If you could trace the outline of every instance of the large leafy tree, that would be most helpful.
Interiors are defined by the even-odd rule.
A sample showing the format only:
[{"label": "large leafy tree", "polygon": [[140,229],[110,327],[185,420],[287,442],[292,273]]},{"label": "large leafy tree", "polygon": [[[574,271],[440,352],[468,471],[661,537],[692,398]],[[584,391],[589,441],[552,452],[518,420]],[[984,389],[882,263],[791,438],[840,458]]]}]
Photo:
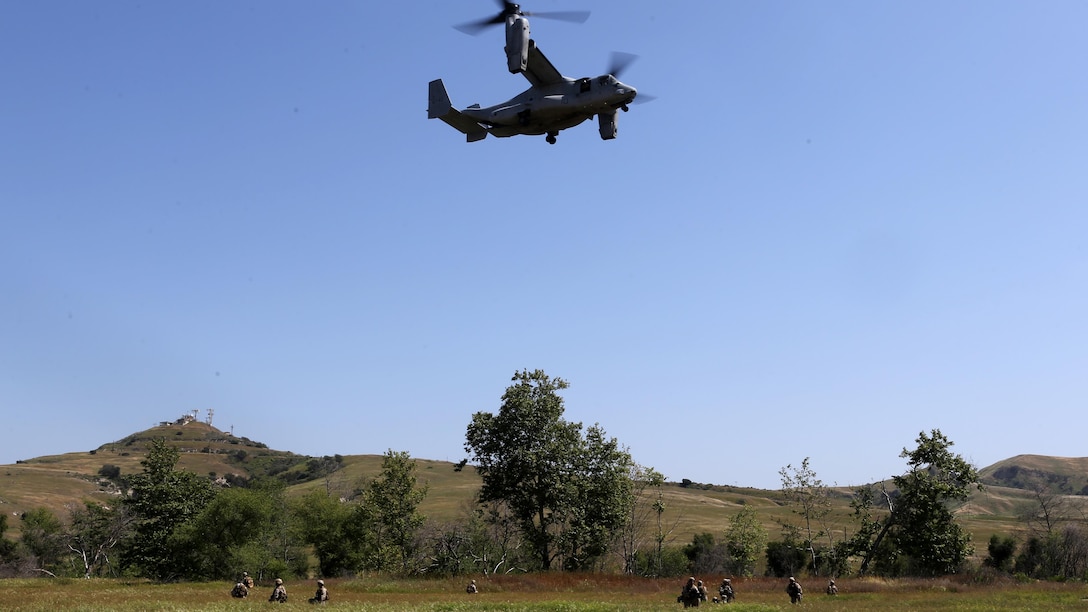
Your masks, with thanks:
[{"label": "large leafy tree", "polygon": [[122,562],[124,566],[133,568],[142,575],[161,580],[178,577],[176,561],[182,555],[172,538],[175,531],[184,523],[197,515],[215,496],[216,491],[208,479],[191,472],[175,470],[180,453],[161,438],[151,442],[145,459],[141,461],[144,471],[130,478],[131,495],[125,500],[135,522],[133,536],[123,551]]},{"label": "large leafy tree", "polygon": [[565,569],[576,570],[589,568],[593,563],[602,561],[614,541],[618,541],[627,522],[634,494],[630,471],[634,463],[615,438],[608,438],[602,428],[595,424],[587,429],[580,452],[575,455],[572,473],[573,504],[566,512],[561,541]]},{"label": "large leafy tree", "polygon": [[297,500],[292,506],[302,541],[312,546],[317,559],[320,576],[333,577],[349,573],[362,567],[363,550],[370,545],[369,533],[361,517],[358,505],[348,504],[319,490],[315,489]]},{"label": "large leafy tree", "polygon": [[859,573],[866,574],[874,560],[882,573],[932,576],[953,573],[972,552],[969,535],[955,522],[952,505],[966,501],[972,487],[982,488],[977,468],[949,449],[954,444],[936,428],[928,434],[920,432],[915,450],[904,449],[900,456],[908,460],[908,469],[905,474],[893,477],[894,491],[880,489],[888,511],[881,519],[873,518],[872,510],[874,494],[860,491],[854,507],[863,522],[854,540],[854,551],[863,556]]},{"label": "large leafy tree", "polygon": [[187,578],[202,579],[229,579],[237,575],[239,568],[245,568],[259,577],[282,574],[306,565],[306,556],[284,531],[285,516],[284,487],[280,481],[272,479],[261,479],[248,488],[233,488],[222,491],[198,514],[176,531],[172,543],[183,555],[178,559],[179,567]]},{"label": "large leafy tree", "polygon": [[725,534],[729,557],[727,570],[731,573],[742,576],[752,576],[757,560],[762,553],[767,542],[767,532],[758,519],[755,510],[748,506],[743,506],[739,512],[730,518],[730,524]]},{"label": "large leafy tree", "polygon": [[561,555],[567,568],[583,567],[603,551],[594,546],[611,541],[625,519],[631,493],[628,472],[632,462],[629,454],[595,426],[584,439],[581,424],[563,420],[564,402],[559,392],[569,386],[563,379],[550,377],[541,370],[521,370],[512,377],[513,384],[506,389],[498,414],[475,412],[467,429],[465,448],[483,481],[478,500],[485,504],[503,504],[510,510],[518,527],[533,549],[541,569],[549,569]]},{"label": "large leafy tree", "polygon": [[368,568],[381,571],[394,570],[410,574],[415,557],[415,538],[426,518],[418,511],[418,507],[427,495],[428,485],[419,485],[415,471],[417,466],[408,453],[388,450],[383,458],[381,474],[367,485],[362,506],[362,511],[370,528],[373,546],[370,554],[366,556],[365,564]]}]

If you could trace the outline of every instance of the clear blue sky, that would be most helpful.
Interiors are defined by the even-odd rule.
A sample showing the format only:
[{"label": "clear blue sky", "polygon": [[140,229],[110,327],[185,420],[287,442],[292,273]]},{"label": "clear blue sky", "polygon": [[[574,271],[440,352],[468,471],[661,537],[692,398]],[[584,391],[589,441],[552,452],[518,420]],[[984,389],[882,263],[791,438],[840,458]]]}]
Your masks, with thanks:
[{"label": "clear blue sky", "polygon": [[572,383],[565,395],[568,420],[600,424],[641,462],[676,480],[777,488],[779,468],[805,459],[827,484],[859,484],[900,473],[918,432],[939,427],[979,468],[1020,453],[1083,457],[1088,371],[1088,36],[1088,4],[1078,1],[813,2],[526,0],[526,10],[591,10],[585,25],[532,19],[533,36],[561,73],[574,77],[598,75],[614,49],[641,55],[623,79],[658,99],[620,115],[618,140],[601,142],[594,121],[563,132],[553,147],[538,136],[473,142],[426,114],[426,82],[442,76],[456,105],[499,103],[529,86],[506,71],[501,28],[471,38],[450,27],[497,11],[494,2],[36,1],[0,5],[0,406],[5,424],[0,463],[95,447],[194,409],[215,409],[214,425],[277,448],[310,455],[406,452],[418,458],[460,461],[471,413],[495,410],[514,370],[540,368]]}]

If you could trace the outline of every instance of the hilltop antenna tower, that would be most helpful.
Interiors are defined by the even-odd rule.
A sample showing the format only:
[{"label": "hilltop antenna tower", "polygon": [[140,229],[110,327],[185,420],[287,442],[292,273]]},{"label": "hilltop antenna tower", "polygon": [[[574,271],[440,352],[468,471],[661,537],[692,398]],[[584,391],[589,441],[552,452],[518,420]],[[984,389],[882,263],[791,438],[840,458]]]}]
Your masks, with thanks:
[{"label": "hilltop antenna tower", "polygon": [[207,411],[206,423],[210,426],[211,426],[213,421],[214,409],[212,408],[208,408]]}]

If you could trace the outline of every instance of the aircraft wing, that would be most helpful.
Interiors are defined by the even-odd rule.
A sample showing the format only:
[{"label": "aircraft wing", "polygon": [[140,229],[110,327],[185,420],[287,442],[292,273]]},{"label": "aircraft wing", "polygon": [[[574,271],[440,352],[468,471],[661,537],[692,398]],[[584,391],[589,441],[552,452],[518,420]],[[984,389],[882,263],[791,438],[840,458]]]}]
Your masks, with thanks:
[{"label": "aircraft wing", "polygon": [[565,80],[561,73],[559,72],[539,49],[534,40],[529,40],[529,47],[526,71],[522,72],[533,86],[540,87],[564,82]]}]

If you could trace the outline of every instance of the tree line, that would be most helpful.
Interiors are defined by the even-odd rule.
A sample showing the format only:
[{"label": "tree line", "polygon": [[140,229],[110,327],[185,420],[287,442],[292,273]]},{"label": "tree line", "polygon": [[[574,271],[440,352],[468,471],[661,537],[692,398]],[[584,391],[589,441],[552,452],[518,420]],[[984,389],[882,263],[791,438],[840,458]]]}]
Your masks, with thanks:
[{"label": "tree line", "polygon": [[[781,502],[792,510],[793,520],[780,520],[781,536],[772,541],[756,510],[748,505],[723,516],[721,532],[696,534],[689,543],[678,543],[673,535],[682,517],[668,505],[663,474],[635,462],[628,450],[596,424],[588,427],[565,420],[562,392],[569,384],[540,370],[515,372],[496,413],[477,411],[467,425],[464,447],[468,457],[454,469],[471,464],[481,477],[480,491],[455,519],[431,521],[418,510],[429,488],[417,478],[415,461],[405,452],[387,451],[378,475],[348,487],[332,486],[332,475],[342,466],[341,456],[311,460],[310,472],[324,474],[326,484],[301,495],[287,495],[288,481],[274,476],[219,481],[177,468],[180,453],[161,439],[151,441],[140,473],[124,478],[114,466],[103,466],[103,476],[124,481],[124,495],[112,505],[89,501],[69,507],[66,518],[40,507],[20,515],[18,539],[0,539],[0,575],[133,576],[161,580],[234,580],[243,568],[263,580],[278,577],[334,577],[370,573],[443,576],[541,571],[590,571],[664,577],[693,574],[751,576],[761,567],[767,575],[822,575],[934,576],[980,569],[1044,578],[1085,578],[1088,564],[1088,533],[1066,498],[1039,488],[1024,516],[1031,528],[1026,538],[993,536],[982,569],[968,566],[974,546],[953,512],[980,483],[977,469],[951,450],[953,443],[938,430],[919,433],[915,449],[901,451],[907,470],[887,481],[854,489],[848,525],[831,516],[831,492],[806,460],[781,468]],[[0,534],[6,533],[8,516],[0,514]]]}]

